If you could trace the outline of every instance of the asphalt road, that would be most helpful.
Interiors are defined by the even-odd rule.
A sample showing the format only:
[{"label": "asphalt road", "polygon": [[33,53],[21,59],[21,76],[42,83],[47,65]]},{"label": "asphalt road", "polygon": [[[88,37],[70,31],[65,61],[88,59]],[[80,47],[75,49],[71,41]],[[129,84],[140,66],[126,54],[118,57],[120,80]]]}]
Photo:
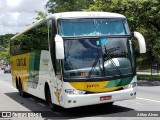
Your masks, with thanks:
[{"label": "asphalt road", "polygon": [[[4,75],[2,71],[0,71],[0,110],[1,112],[6,111],[19,111],[19,112],[23,111],[27,112],[28,111],[35,111],[41,113],[42,113],[43,118],[47,113],[48,116],[52,116],[54,120],[55,119],[62,119],[67,118],[65,119],[88,120],[104,120],[108,119],[115,120],[128,120],[128,116],[130,120],[156,120],[160,119],[160,82],[158,81],[151,81],[153,82],[145,81],[139,81],[138,83],[138,87],[137,98],[133,100],[130,100],[115,102],[112,107],[105,104],[97,105],[67,109],[59,109],[61,110],[55,112],[51,112],[49,108],[44,101],[33,96],[29,95],[25,98],[21,98],[18,93],[18,92],[12,85],[11,79],[11,75],[9,74],[5,74]],[[148,112],[152,116],[148,117]],[[49,111],[47,112],[42,112],[44,111]],[[12,119],[16,119],[18,118],[14,118]],[[35,119],[39,119],[41,118],[37,118]]]}]

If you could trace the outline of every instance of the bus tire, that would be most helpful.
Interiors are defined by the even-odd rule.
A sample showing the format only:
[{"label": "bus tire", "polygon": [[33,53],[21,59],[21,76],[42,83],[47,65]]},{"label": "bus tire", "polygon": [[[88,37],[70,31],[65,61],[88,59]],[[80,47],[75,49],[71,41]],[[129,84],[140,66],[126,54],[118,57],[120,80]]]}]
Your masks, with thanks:
[{"label": "bus tire", "polygon": [[18,90],[19,92],[19,83],[17,77],[16,78],[16,87]]},{"label": "bus tire", "polygon": [[53,111],[57,110],[57,108],[58,106],[52,103],[51,94],[48,84],[46,84],[45,87],[45,95],[47,104],[50,108],[52,112]]},{"label": "bus tire", "polygon": [[20,79],[19,84],[19,95],[23,97],[24,98],[25,97],[25,93],[22,88],[22,84]]}]

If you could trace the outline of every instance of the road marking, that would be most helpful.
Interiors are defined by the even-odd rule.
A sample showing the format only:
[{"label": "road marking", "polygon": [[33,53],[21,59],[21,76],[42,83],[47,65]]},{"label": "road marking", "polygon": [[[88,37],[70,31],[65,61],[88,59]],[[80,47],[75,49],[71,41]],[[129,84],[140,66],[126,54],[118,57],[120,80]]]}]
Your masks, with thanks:
[{"label": "road marking", "polygon": [[8,84],[4,84],[6,83],[0,81],[0,83],[1,83],[9,87],[10,87]]},{"label": "road marking", "polygon": [[17,89],[13,87],[11,86],[13,85],[9,85],[1,81],[0,82],[0,83],[4,84],[4,85],[9,87],[14,90],[17,91]]},{"label": "road marking", "polygon": [[129,100],[128,99],[129,102],[141,105],[145,105],[144,104],[137,102]]},{"label": "road marking", "polygon": [[145,98],[135,97],[138,99],[149,101],[160,103],[160,101],[156,100],[149,99]]}]

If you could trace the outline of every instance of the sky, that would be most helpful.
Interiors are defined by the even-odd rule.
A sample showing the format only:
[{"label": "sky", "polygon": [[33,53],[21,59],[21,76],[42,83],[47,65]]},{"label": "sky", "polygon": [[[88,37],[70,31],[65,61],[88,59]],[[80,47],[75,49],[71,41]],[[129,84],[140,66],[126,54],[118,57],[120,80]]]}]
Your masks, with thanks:
[{"label": "sky", "polygon": [[19,32],[25,29],[26,25],[28,25],[34,22],[36,17],[37,17],[37,13],[34,11],[40,11],[47,12],[45,5],[48,0],[0,0],[0,35],[8,34],[10,33],[14,34]]}]

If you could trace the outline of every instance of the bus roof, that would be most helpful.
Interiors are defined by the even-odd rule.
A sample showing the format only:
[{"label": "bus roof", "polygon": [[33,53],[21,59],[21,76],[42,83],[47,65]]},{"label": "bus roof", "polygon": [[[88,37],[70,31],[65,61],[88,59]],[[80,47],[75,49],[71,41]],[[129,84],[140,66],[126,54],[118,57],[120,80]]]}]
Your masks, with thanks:
[{"label": "bus roof", "polygon": [[56,19],[63,18],[61,19],[70,18],[125,18],[125,16],[121,14],[108,12],[86,12],[80,11],[82,12],[67,12],[57,13],[49,15],[46,19],[52,19],[52,18]]},{"label": "bus roof", "polygon": [[24,33],[29,30],[38,25],[42,22],[50,19],[56,19],[56,20],[60,18],[62,19],[73,18],[123,18],[125,19],[126,17],[124,15],[116,13],[106,12],[88,12],[78,11],[76,12],[68,12],[56,13],[49,15],[45,18],[40,20],[38,20],[32,24],[27,27],[26,29],[12,37],[11,40],[12,40],[23,33]]}]

